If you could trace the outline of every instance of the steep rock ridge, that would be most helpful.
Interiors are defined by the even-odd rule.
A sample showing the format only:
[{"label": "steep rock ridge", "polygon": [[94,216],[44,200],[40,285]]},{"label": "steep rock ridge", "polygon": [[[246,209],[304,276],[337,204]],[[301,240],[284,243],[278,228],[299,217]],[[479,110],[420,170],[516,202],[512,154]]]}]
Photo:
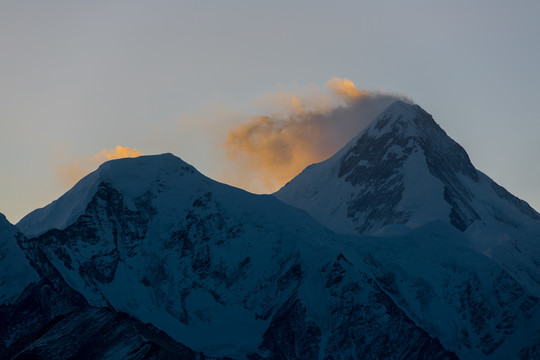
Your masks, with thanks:
[{"label": "steep rock ridge", "polygon": [[111,359],[147,359],[212,360],[220,360],[213,358],[209,358],[186,347],[176,342],[166,334],[123,313],[116,313],[108,309],[100,308],[86,307],[81,310],[65,314],[54,319],[36,336],[29,339],[23,348],[11,355],[19,359]]},{"label": "steep rock ridge", "polygon": [[26,347],[32,339],[38,338],[45,328],[53,321],[69,313],[77,313],[87,305],[86,300],[67,285],[60,279],[49,280],[48,278],[44,278],[39,281],[30,284],[14,303],[0,305],[0,359],[11,359]]},{"label": "steep rock ridge", "polygon": [[0,214],[0,306],[14,302],[19,295],[23,292],[25,288],[33,282],[38,281],[39,277],[35,270],[30,265],[24,253],[19,247],[17,243],[17,237],[21,236],[19,230],[13,225],[9,223],[3,214]]},{"label": "steep rock ridge", "polygon": [[[451,358],[455,356],[411,320],[384,292],[374,285],[364,270],[351,268],[347,286],[334,294],[331,289],[332,281],[319,275],[322,271],[332,278],[341,276],[325,264],[339,255],[331,247],[341,239],[312,220],[307,214],[282,203],[270,196],[257,196],[207,179],[179,159],[168,155],[114,161],[104,165],[93,178],[97,185],[85,184],[96,190],[88,197],[78,197],[86,203],[84,211],[60,229],[54,228],[65,215],[54,210],[60,208],[71,214],[71,208],[82,208],[80,203],[70,205],[64,200],[78,198],[69,192],[52,206],[39,211],[38,237],[21,241],[22,246],[35,263],[41,255],[60,272],[68,284],[85,296],[92,305],[112,307],[158,327],[180,342],[207,355],[271,359],[332,358],[336,359],[356,356],[362,343],[361,356],[376,357],[385,351],[413,358]],[[353,286],[357,303],[370,300],[371,306],[354,313],[348,304]],[[340,322],[348,318],[356,324],[358,335],[351,342],[349,329]],[[387,337],[394,339],[391,347],[383,340]],[[411,344],[408,334],[414,334],[415,343]],[[363,328],[369,323],[372,329],[364,333]],[[37,215],[30,214],[25,221]]]},{"label": "steep rock ridge", "polygon": [[[51,276],[45,278],[39,271],[34,269],[17,242],[24,239],[23,235],[0,214],[0,359],[5,357],[1,354],[14,355],[25,343],[27,338],[34,335],[55,317],[77,309],[87,303],[83,298],[64,283],[54,270],[51,270]],[[47,264],[40,264],[40,268],[46,268]]]}]

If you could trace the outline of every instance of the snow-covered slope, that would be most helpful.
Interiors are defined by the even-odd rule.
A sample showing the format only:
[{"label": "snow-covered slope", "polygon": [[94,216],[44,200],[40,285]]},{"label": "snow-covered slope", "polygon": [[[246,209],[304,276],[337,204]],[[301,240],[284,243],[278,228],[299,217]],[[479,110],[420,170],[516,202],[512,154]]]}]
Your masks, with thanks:
[{"label": "snow-covered slope", "polygon": [[17,243],[17,236],[21,235],[16,227],[8,222],[4,215],[0,213],[0,305],[10,304],[15,301],[19,295],[23,292],[25,288],[33,282],[39,280],[39,276],[31,266],[24,253],[19,247]]},{"label": "snow-covered slope", "polygon": [[419,327],[374,280],[363,261],[349,262],[342,252],[342,238],[315,222],[307,213],[282,203],[273,197],[254,195],[210,180],[176,157],[167,154],[108,162],[53,204],[27,216],[20,226],[28,232],[42,235],[20,242],[32,261],[52,263],[69,285],[82,294],[93,306],[109,306],[156,326],[190,348],[214,356],[229,356],[235,358],[268,359],[379,358],[419,358],[448,359],[456,356],[443,347],[438,339]]},{"label": "snow-covered slope", "polygon": [[391,105],[363,131],[336,154],[324,162],[312,165],[274,194],[280,200],[306,210],[317,220],[338,233],[357,234],[388,235],[403,233],[434,221],[448,223],[466,235],[469,246],[490,257],[512,272],[513,276],[528,287],[536,296],[540,296],[540,215],[524,201],[515,197],[484,174],[474,168],[465,150],[453,140],[438,126],[430,115],[418,106],[398,101]]},{"label": "snow-covered slope", "polygon": [[350,262],[363,261],[376,282],[414,321],[431,335],[440,339],[444,346],[458,354],[461,359],[496,359],[537,358],[540,338],[540,301],[513,277],[511,273],[488,257],[469,248],[467,237],[447,223],[434,222],[399,236],[350,238],[346,245]]}]

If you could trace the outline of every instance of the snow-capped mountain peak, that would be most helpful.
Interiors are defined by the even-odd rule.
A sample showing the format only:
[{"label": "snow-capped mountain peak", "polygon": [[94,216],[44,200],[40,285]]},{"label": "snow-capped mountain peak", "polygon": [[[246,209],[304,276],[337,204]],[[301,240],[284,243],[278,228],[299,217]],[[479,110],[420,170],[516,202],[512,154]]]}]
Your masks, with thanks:
[{"label": "snow-capped mountain peak", "polygon": [[[447,221],[461,231],[467,230],[472,223],[494,216],[485,212],[484,202],[497,202],[506,196],[509,211],[522,213],[533,219],[540,218],[527,204],[512,196],[474,168],[465,150],[445,133],[429,114],[417,105],[408,104],[402,101],[397,101],[391,105],[365,129],[334,156],[321,163],[310,166],[275,194],[281,200],[306,210],[317,219],[335,231],[349,233],[371,233],[378,232],[387,225],[399,224],[414,228],[433,221]],[[488,188],[491,193],[486,199],[477,199],[477,187]]]},{"label": "snow-capped mountain peak", "polygon": [[50,204],[29,214],[19,221],[17,227],[28,237],[37,236],[52,228],[63,229],[75,221],[84,211],[98,189],[100,183],[110,183],[122,191],[129,198],[137,198],[150,186],[165,187],[167,183],[173,182],[178,178],[185,176],[192,177],[200,176],[202,180],[211,181],[200,174],[196,169],[179,158],[169,153],[157,155],[150,155],[133,158],[126,158],[108,161],[104,163],[95,171],[81,179],[72,189]]},{"label": "snow-capped mountain peak", "polygon": [[329,228],[339,233],[386,235],[402,234],[430,223],[439,222],[449,224],[465,234],[469,241],[469,246],[490,257],[508,269],[535,294],[540,295],[540,278],[537,264],[540,264],[540,250],[537,243],[540,232],[540,215],[526,203],[511,194],[473,166],[465,150],[445,133],[427,112],[418,106],[397,101],[390,106],[356,137],[334,156],[323,162],[312,165],[274,194],[280,200],[303,209]]}]

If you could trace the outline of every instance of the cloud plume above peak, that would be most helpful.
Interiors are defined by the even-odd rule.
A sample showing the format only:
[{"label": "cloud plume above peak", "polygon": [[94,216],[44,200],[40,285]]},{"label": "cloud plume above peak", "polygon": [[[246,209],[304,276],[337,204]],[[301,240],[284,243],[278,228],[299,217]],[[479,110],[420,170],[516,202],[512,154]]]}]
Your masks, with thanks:
[{"label": "cloud plume above peak", "polygon": [[344,100],[346,104],[352,104],[357,101],[361,98],[371,94],[366,90],[358,90],[355,85],[351,80],[334,77],[327,82],[326,85],[327,90],[335,96]]},{"label": "cloud plume above peak", "polygon": [[56,171],[57,175],[64,186],[71,187],[80,179],[85,176],[102,163],[106,161],[123,158],[143,156],[143,153],[134,148],[121,146],[117,146],[113,149],[103,149],[96,154],[81,161],[76,161],[69,165],[61,166],[57,167]]},{"label": "cloud plume above peak", "polygon": [[117,146],[113,149],[102,149],[99,153],[88,159],[91,163],[100,164],[105,161],[123,158],[138,157],[144,154],[138,150],[134,148],[127,147],[121,146]]},{"label": "cloud plume above peak", "polygon": [[257,177],[266,191],[276,191],[310,164],[324,160],[335,153],[359,132],[385,108],[396,100],[408,100],[403,96],[380,92],[373,92],[357,88],[349,79],[333,78],[327,82],[326,88],[330,96],[319,90],[311,93],[307,96],[286,96],[282,93],[270,96],[276,106],[276,98],[281,102],[280,109],[286,109],[269,115],[252,116],[245,122],[236,126],[228,132],[225,144],[228,159],[233,163],[235,178],[228,182],[252,191],[263,192],[261,188],[242,179],[251,179]]}]

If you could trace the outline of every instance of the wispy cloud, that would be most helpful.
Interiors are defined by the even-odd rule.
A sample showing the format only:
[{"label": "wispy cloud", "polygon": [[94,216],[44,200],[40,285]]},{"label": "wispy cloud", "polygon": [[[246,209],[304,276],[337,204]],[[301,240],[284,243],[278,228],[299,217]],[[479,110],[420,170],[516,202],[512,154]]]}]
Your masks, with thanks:
[{"label": "wispy cloud", "polygon": [[117,146],[113,149],[104,149],[92,157],[87,159],[90,162],[94,164],[100,164],[105,161],[123,158],[138,157],[144,154],[138,150],[134,148],[119,146]]},{"label": "wispy cloud", "polygon": [[[259,97],[252,105],[260,115],[250,116],[222,105],[206,108],[199,114],[182,116],[181,128],[162,132],[157,140],[167,139],[177,147],[169,150],[199,167],[199,161],[206,166],[199,169],[215,179],[253,192],[262,193],[276,191],[310,164],[324,160],[336,152],[360,131],[386,107],[396,100],[407,100],[404,96],[382,92],[375,92],[357,88],[353,82],[347,79],[333,78],[327,82],[324,90],[314,85],[278,91]],[[117,146],[111,149],[104,149],[89,157],[75,161],[70,165],[58,167],[56,173],[64,186],[70,187],[104,161],[120,158],[141,156],[143,152],[131,147]]]},{"label": "wispy cloud", "polygon": [[144,154],[135,148],[121,146],[117,146],[112,149],[104,149],[92,156],[80,161],[75,161],[71,164],[57,167],[56,172],[58,177],[64,186],[68,187],[72,186],[83,177],[92,171],[103,162],[110,160],[131,157],[137,157]]},{"label": "wispy cloud", "polygon": [[284,92],[279,92],[266,96],[273,110],[270,114],[249,117],[247,121],[229,130],[224,144],[232,169],[228,175],[228,182],[248,190],[261,192],[262,188],[271,192],[277,190],[309,165],[323,160],[332,155],[361,130],[386,107],[396,100],[407,100],[404,96],[380,92],[373,92],[357,88],[353,82],[347,79],[333,78],[326,83],[327,94],[319,90],[297,95]]}]

